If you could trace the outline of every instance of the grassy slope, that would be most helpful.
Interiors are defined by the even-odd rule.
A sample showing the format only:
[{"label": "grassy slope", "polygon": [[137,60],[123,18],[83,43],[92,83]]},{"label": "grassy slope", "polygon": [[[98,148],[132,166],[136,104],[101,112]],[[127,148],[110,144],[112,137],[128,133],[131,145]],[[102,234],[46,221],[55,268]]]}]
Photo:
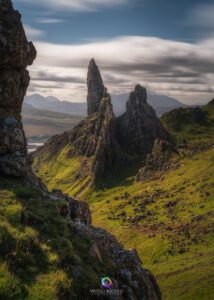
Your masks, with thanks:
[{"label": "grassy slope", "polygon": [[80,237],[73,226],[72,222],[60,216],[59,212],[64,202],[45,199],[40,193],[24,186],[17,181],[0,178],[0,289],[0,299],[9,300],[38,300],[69,299],[87,299],[89,289],[98,287],[99,280],[97,274],[106,274],[108,267],[108,262],[99,263],[88,255],[92,243],[89,238]]},{"label": "grassy slope", "polygon": [[166,113],[165,113],[161,119],[164,125],[171,133],[175,138],[178,143],[188,142],[189,146],[196,146],[209,145],[214,143],[214,105],[208,104],[202,107],[202,114],[203,112],[202,118],[198,117],[200,121],[196,120],[198,114],[197,112],[197,108],[193,109],[194,108],[187,108],[183,109],[183,108]]},{"label": "grassy slope", "polygon": [[[210,149],[193,155],[181,157],[181,165],[179,169],[165,174],[161,180],[139,183],[134,183],[133,178],[129,174],[135,174],[136,166],[119,174],[116,179],[107,180],[106,189],[102,186],[85,190],[80,196],[89,203],[92,211],[94,224],[109,230],[127,247],[133,247],[137,249],[144,263],[157,277],[163,294],[163,298],[169,300],[189,300],[193,299],[204,300],[212,299],[214,291],[213,251],[214,241],[211,233],[213,226],[214,185],[213,181],[214,165],[214,150]],[[50,188],[58,187],[72,195],[83,185],[73,187],[74,174],[78,169],[78,159],[66,160],[64,154],[64,149],[58,158],[44,163],[39,171],[39,175],[44,179]],[[199,124],[194,122],[187,124],[181,121],[177,127],[169,123],[170,118],[165,116],[162,120],[179,143],[186,139],[189,146],[197,147],[203,145],[209,145],[213,143],[214,139],[213,107],[206,106],[203,108],[208,117],[208,124]],[[142,221],[132,223],[133,219],[140,216]],[[152,198],[151,203],[146,205],[141,202]],[[187,110],[187,121],[192,112]],[[125,196],[125,191],[131,195]],[[169,202],[173,203],[171,208]]]},{"label": "grassy slope", "polygon": [[[137,249],[144,264],[157,276],[164,298],[169,300],[212,299],[213,291],[214,261],[213,252],[214,240],[211,233],[214,225],[212,221],[214,214],[214,185],[212,179],[212,175],[214,171],[214,151],[210,150],[196,155],[189,159],[183,159],[181,168],[165,175],[162,181],[157,180],[152,182],[138,183],[129,186],[123,185],[103,190],[96,189],[85,192],[83,198],[88,201],[92,210],[94,224],[106,228],[115,234],[118,239],[127,247],[133,247]],[[132,226],[126,217],[145,216],[148,210],[151,214],[137,224]],[[145,211],[137,212],[143,201],[152,198],[154,203],[148,204]],[[176,205],[170,209],[165,206],[171,201],[176,201]],[[125,200],[123,196],[126,191],[131,195]],[[193,220],[197,215],[199,220]]]},{"label": "grassy slope", "polygon": [[[67,159],[67,153],[71,147],[67,146],[56,156],[51,160],[47,160],[45,156],[39,158],[42,167],[38,170],[35,170],[36,174],[43,179],[44,182],[48,187],[51,192],[55,188],[60,189],[70,195],[75,195],[81,188],[85,186],[90,179],[88,176],[82,177],[79,180],[77,175],[81,167],[81,159],[83,158],[77,156],[71,159]],[[34,163],[37,163],[38,158],[34,159]]]}]

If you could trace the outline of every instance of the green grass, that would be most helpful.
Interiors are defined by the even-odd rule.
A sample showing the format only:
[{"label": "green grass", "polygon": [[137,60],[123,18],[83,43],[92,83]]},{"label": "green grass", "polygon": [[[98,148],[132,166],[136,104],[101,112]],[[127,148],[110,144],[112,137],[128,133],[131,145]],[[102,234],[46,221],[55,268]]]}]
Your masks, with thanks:
[{"label": "green grass", "polygon": [[88,294],[90,289],[99,287],[99,276],[108,272],[108,262],[105,261],[101,262],[95,260],[89,254],[93,241],[88,237],[79,236],[71,220],[68,220],[60,215],[60,210],[64,203],[63,201],[55,201],[48,199],[48,196],[43,196],[40,191],[30,189],[17,180],[7,179],[0,177],[0,299],[9,300],[37,300],[70,299],[88,299]]},{"label": "green grass", "polygon": [[214,105],[210,103],[200,108],[180,108],[164,114],[161,120],[164,125],[169,131],[171,133],[178,144],[183,143],[187,143],[189,147],[202,147],[212,145],[214,142]]},{"label": "green grass", "polygon": [[48,187],[50,191],[55,188],[60,189],[65,193],[67,193],[73,196],[73,195],[77,194],[79,190],[86,185],[90,180],[90,176],[80,176],[81,168],[81,163],[82,157],[77,156],[70,158],[67,157],[67,154],[70,148],[71,147],[67,146],[57,155],[50,160],[45,157],[45,154],[43,157],[35,158],[34,162],[34,166],[39,162],[40,167],[38,171],[36,169],[36,174],[41,177],[44,182]]},{"label": "green grass", "polygon": [[[181,159],[179,169],[171,171],[163,176],[161,180],[148,181],[143,183],[135,183],[132,175],[135,169],[135,165],[118,177],[116,183],[107,176],[105,185],[85,189],[81,194],[81,198],[90,204],[94,226],[102,227],[113,233],[126,248],[136,248],[145,266],[151,270],[157,278],[163,294],[163,299],[171,300],[173,295],[173,300],[188,300],[193,299],[204,300],[211,299],[213,294],[214,260],[213,254],[214,240],[212,234],[213,227],[214,187],[213,179],[214,167],[214,150],[210,149],[185,158]],[[73,196],[74,190],[61,178],[69,179],[69,173],[76,172],[78,168],[75,162],[77,158],[67,161],[62,170],[58,166],[63,158],[61,154],[55,162],[45,166],[49,171],[44,178],[50,188],[59,187]],[[154,200],[139,211],[142,202],[149,199]],[[132,218],[147,215],[140,221],[132,224]],[[175,206],[167,207],[168,202],[176,202]],[[57,176],[51,176],[58,173],[60,177],[56,180]],[[150,215],[145,214],[149,211]]]},{"label": "green grass", "polygon": [[[145,266],[156,275],[163,294],[163,299],[171,300],[173,295],[173,300],[196,299],[205,300],[213,298],[214,258],[213,248],[214,244],[213,232],[214,200],[214,185],[212,177],[214,172],[214,149],[199,153],[190,158],[186,158],[181,161],[181,167],[164,175],[161,181],[159,180],[142,183],[136,183],[132,185],[125,185],[104,189],[95,188],[84,192],[83,199],[89,203],[92,211],[94,225],[105,228],[114,234],[121,243],[127,248],[136,248]],[[133,218],[140,215],[145,216],[148,210],[151,214],[133,225],[127,218]],[[142,211],[136,211],[141,205],[139,204],[148,199],[153,199],[153,203],[146,205]],[[171,201],[177,204],[170,208],[166,206]],[[125,193],[129,194],[126,200]]]},{"label": "green grass", "polygon": [[121,169],[116,168],[109,174],[94,186],[88,186],[83,182],[77,182],[74,186],[75,179],[74,174],[78,173],[80,158],[74,157],[69,161],[66,157],[66,147],[59,156],[50,160],[44,160],[38,173],[40,177],[44,179],[50,189],[60,187],[63,191],[73,195],[77,192],[79,197],[90,205],[94,225],[104,228],[113,233],[126,248],[136,248],[144,266],[151,270],[156,277],[160,286],[164,300],[213,300],[214,274],[214,241],[213,232],[214,224],[213,220],[214,212],[214,184],[213,180],[214,168],[214,150],[211,146],[214,142],[214,111],[211,105],[202,107],[202,123],[195,122],[195,112],[190,108],[175,113],[179,121],[174,120],[173,113],[164,114],[162,121],[172,134],[177,144],[186,143],[187,147],[180,156],[180,168],[165,173],[159,180],[140,182],[135,182],[135,176],[142,165],[142,161],[137,161],[125,168]]}]

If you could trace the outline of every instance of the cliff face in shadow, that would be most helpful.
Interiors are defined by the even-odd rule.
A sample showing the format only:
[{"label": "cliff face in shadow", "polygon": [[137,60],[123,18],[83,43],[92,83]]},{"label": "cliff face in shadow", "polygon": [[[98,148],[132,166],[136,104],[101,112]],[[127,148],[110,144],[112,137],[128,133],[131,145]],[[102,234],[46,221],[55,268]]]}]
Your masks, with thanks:
[{"label": "cliff face in shadow", "polygon": [[0,1],[0,63],[1,67],[0,72],[0,173],[26,178],[30,181],[39,184],[36,178],[32,173],[31,168],[31,161],[27,154],[27,143],[22,124],[21,110],[24,97],[30,80],[29,73],[26,68],[31,65],[36,57],[36,51],[32,43],[28,42],[21,22],[21,15],[16,11],[14,11],[12,6],[11,1]]}]

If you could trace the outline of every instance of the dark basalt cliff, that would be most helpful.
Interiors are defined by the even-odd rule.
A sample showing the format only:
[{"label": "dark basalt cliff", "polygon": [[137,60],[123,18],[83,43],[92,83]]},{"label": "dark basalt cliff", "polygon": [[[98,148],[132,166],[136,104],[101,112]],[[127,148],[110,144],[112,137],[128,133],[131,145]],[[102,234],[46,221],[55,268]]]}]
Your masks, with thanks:
[{"label": "dark basalt cliff", "polygon": [[[22,26],[20,14],[14,10],[10,1],[0,0],[0,62],[1,66],[0,87],[0,173],[7,176],[7,181],[16,179],[24,190],[25,186],[22,180],[24,179],[30,183],[33,191],[38,180],[31,170],[31,165],[27,153],[26,140],[21,121],[21,111],[23,98],[29,83],[29,75],[26,67],[33,62],[36,52],[32,43],[28,43]],[[88,207],[85,203],[64,195],[60,190],[55,190],[52,194],[38,188],[34,191],[40,191],[43,198],[40,209],[46,209],[45,203],[47,199],[50,206],[53,199],[53,206],[57,201],[62,204],[59,215],[67,225],[67,229],[75,233],[79,240],[90,239],[91,251],[87,255],[102,267],[103,272],[111,277],[114,287],[123,291],[122,295],[116,296],[108,296],[108,299],[124,300],[128,299],[139,300],[137,299],[156,300],[161,298],[159,289],[154,278],[151,273],[141,267],[141,263],[135,250],[125,251],[114,237],[103,230],[91,227],[91,214]],[[117,143],[114,137],[115,127],[115,119],[112,109],[110,97],[105,90],[105,94],[94,98],[92,93],[90,97],[93,106],[93,99],[96,103],[95,112],[91,115],[76,128],[69,133],[53,138],[48,144],[50,152],[58,151],[64,144],[73,141],[74,152],[83,153],[88,156],[93,155],[92,170],[98,174],[103,172],[103,167],[112,165],[113,153],[119,152]],[[80,266],[71,265],[72,272],[76,274],[75,280],[69,272],[72,280],[78,281],[81,290]],[[57,299],[78,299],[73,294],[73,290],[66,290],[66,296],[55,297]],[[96,272],[97,284],[94,288],[100,287],[98,270],[91,264],[91,269]],[[45,223],[45,219],[30,221],[28,226]],[[83,292],[87,295],[84,299],[94,299],[88,290]],[[57,229],[58,223],[53,220],[49,225]],[[50,240],[55,240],[56,236],[49,236]],[[19,261],[19,268],[23,266],[23,261]],[[110,262],[108,267],[104,265],[106,261]],[[31,252],[31,246],[26,251]],[[21,200],[21,193],[18,198]]]},{"label": "dark basalt cliff", "polygon": [[21,112],[23,100],[30,80],[29,73],[26,69],[27,66],[32,64],[36,56],[36,51],[32,43],[28,42],[21,22],[21,15],[16,11],[14,11],[12,6],[11,1],[0,1],[0,86],[0,173],[8,175],[27,177],[33,179],[34,176],[31,171],[31,162],[27,154],[27,143],[22,124]]}]

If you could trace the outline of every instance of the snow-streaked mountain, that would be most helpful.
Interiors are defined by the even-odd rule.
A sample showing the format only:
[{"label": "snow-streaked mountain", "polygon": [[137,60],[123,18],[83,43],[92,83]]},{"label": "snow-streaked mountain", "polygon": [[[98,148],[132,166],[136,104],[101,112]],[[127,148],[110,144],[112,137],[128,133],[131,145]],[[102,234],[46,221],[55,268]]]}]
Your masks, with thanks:
[{"label": "snow-streaked mountain", "polygon": [[[76,115],[85,116],[87,111],[87,106],[86,102],[77,102],[61,101],[55,97],[50,96],[48,97],[44,97],[39,94],[35,94],[33,95],[25,97],[25,104],[29,104],[35,108],[45,110]],[[163,95],[156,94],[149,91],[148,96],[148,101],[150,105],[152,105],[156,112],[159,117],[164,113],[176,108],[180,107],[184,107],[185,105],[176,99]],[[112,95],[112,102],[114,107],[114,111],[117,116],[121,114],[125,111],[126,103],[128,98],[128,94],[124,94],[120,95]]]}]

